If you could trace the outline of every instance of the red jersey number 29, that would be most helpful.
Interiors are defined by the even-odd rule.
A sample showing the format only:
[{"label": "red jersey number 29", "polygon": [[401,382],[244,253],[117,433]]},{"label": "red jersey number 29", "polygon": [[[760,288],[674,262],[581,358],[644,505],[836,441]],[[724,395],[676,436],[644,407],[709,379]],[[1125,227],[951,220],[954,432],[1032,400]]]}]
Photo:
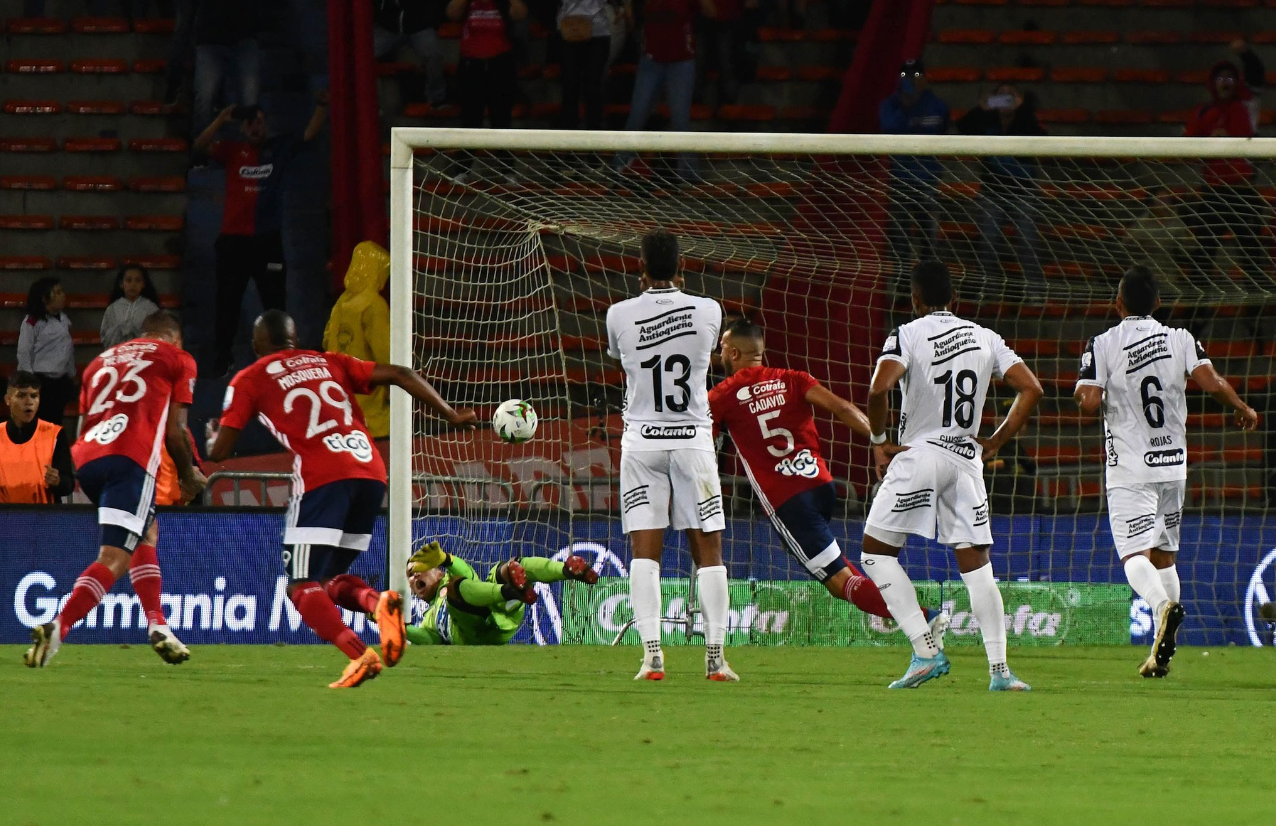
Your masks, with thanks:
[{"label": "red jersey number 29", "polygon": [[320,420],[325,403],[338,409],[342,416],[344,426],[351,426],[353,419],[352,406],[349,397],[339,383],[329,380],[321,383],[318,388],[318,393],[306,387],[299,387],[292,390],[284,397],[283,407],[285,414],[291,414],[299,400],[305,400],[309,406],[309,421],[306,433],[306,439],[313,439],[337,427],[337,421],[333,419]]}]

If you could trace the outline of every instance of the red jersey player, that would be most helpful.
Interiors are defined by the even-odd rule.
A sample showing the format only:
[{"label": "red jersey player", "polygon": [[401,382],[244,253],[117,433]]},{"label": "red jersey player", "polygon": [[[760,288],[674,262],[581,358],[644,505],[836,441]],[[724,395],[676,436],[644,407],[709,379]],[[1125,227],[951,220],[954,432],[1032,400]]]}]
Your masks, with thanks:
[{"label": "red jersey player", "polygon": [[331,688],[352,688],[379,675],[383,660],[344,624],[337,607],[372,614],[377,621],[385,664],[392,667],[400,661],[406,640],[402,596],[394,591],[377,592],[363,580],[346,572],[354,561],[370,545],[374,524],[386,492],[386,468],[367,434],[363,416],[353,397],[378,386],[397,385],[457,427],[472,427],[478,418],[472,410],[453,410],[422,377],[406,368],[364,361],[346,355],[298,349],[294,321],[284,312],[270,309],[258,318],[253,328],[253,345],[258,361],[236,374],[227,391],[220,428],[215,428],[209,458],[217,463],[229,457],[240,431],[256,416],[294,456],[294,492],[284,536],[284,558],[290,578],[287,594],[308,626],[326,641],[333,643],[352,660]]},{"label": "red jersey player", "polygon": [[27,651],[23,661],[30,667],[46,667],[70,629],[94,608],[130,566],[135,589],[149,618],[148,636],[153,648],[168,662],[179,663],[190,655],[167,627],[160,604],[160,572],[155,557],[155,475],[160,465],[162,450],[166,446],[176,467],[184,498],[189,502],[207,482],[194,466],[186,430],[186,409],[192,400],[196,372],[195,361],[181,349],[181,327],[173,316],[161,310],[144,320],[142,336],[104,351],[86,368],[80,397],[81,433],[71,450],[81,488],[98,507],[101,540],[99,557],[80,576],[57,619],[32,630],[33,647]]},{"label": "red jersey player", "polygon": [[[836,598],[850,602],[864,612],[888,619],[891,615],[876,585],[844,557],[829,524],[838,500],[832,476],[821,454],[812,405],[832,414],[858,435],[870,438],[868,419],[856,405],[835,395],[806,372],[764,366],[765,341],[762,330],[743,317],[728,324],[721,338],[721,360],[729,377],[709,391],[709,405],[715,428],[728,430],[756,495],[780,536],[785,549]],[[944,613],[931,609],[926,613],[939,639],[949,621]]]}]

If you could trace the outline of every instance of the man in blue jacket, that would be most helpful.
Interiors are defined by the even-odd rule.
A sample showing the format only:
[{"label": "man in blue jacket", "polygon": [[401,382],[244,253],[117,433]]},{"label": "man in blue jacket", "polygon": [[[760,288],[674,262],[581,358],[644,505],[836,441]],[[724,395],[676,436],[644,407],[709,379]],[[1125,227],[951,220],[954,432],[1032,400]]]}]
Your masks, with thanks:
[{"label": "man in blue jacket", "polygon": [[[897,276],[904,281],[914,262],[934,258],[938,229],[936,217],[936,187],[943,168],[935,157],[897,156],[892,159],[890,178],[890,203],[887,239]],[[888,134],[944,134],[948,132],[950,117],[949,106],[930,89],[921,59],[912,59],[902,63],[897,90],[880,104],[879,119],[881,132]]]}]

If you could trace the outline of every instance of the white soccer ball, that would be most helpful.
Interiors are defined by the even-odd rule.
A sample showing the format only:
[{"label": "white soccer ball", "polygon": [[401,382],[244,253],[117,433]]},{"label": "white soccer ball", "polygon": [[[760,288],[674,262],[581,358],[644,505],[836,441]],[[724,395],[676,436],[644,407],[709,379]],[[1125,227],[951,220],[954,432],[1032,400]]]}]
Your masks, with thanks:
[{"label": "white soccer ball", "polygon": [[534,436],[538,426],[538,415],[530,403],[519,399],[511,399],[501,404],[496,410],[492,419],[492,425],[497,435],[504,441],[510,443],[520,443],[528,441]]}]

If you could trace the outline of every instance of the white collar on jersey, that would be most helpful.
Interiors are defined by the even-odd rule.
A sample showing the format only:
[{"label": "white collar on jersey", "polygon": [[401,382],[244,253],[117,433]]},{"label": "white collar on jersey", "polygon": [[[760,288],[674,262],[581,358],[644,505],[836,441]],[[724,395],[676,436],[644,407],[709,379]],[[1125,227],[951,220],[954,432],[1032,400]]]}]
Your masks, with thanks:
[{"label": "white collar on jersey", "polygon": [[676,287],[671,287],[669,288],[648,288],[645,292],[649,294],[663,294],[679,292],[682,291]]},{"label": "white collar on jersey", "polygon": [[1151,320],[1153,317],[1146,315],[1129,315],[1121,320],[1123,324],[1126,321],[1132,321]]},{"label": "white collar on jersey", "polygon": [[954,314],[950,311],[946,310],[937,310],[927,313],[928,316],[934,315],[951,316]]}]

